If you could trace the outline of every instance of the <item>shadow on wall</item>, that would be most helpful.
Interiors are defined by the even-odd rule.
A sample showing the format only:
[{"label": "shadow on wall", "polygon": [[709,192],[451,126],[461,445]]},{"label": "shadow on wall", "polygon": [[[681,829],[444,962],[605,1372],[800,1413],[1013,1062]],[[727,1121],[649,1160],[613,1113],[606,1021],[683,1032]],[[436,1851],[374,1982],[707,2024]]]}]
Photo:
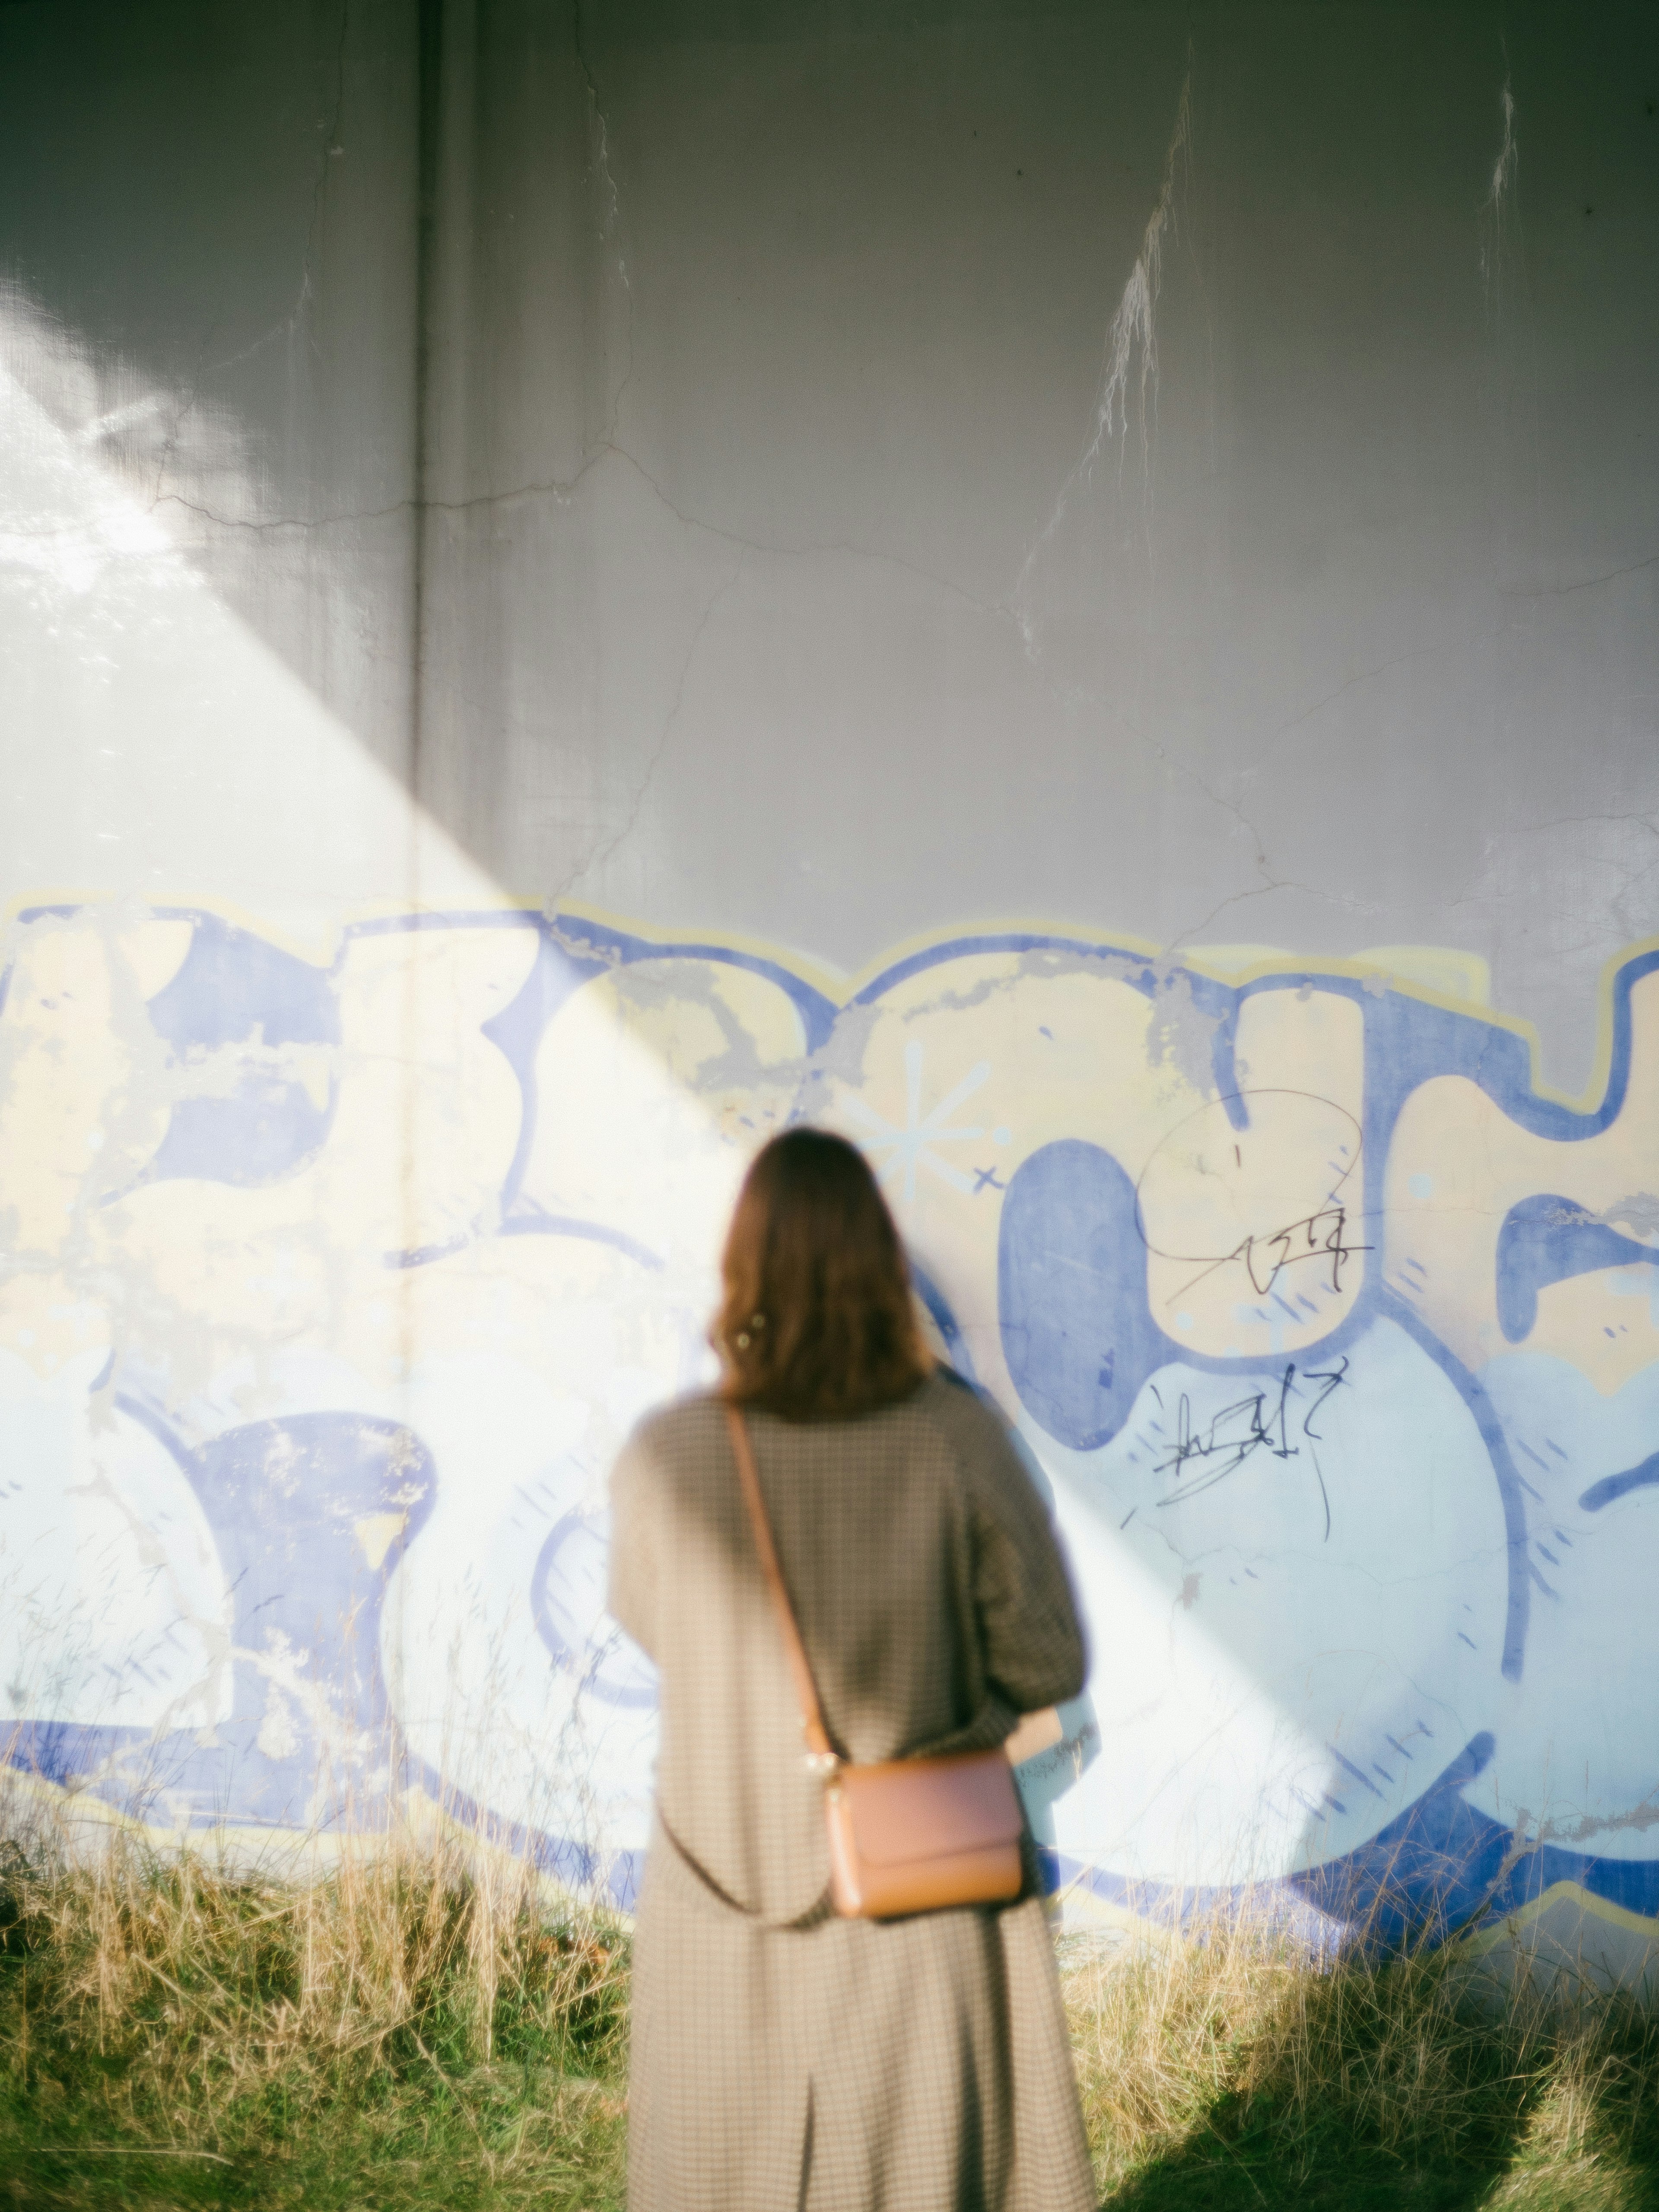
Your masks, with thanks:
[{"label": "shadow on wall", "polygon": [[1582,1113],[1534,1090],[1525,1036],[1478,1007],[1370,969],[1221,975],[1035,932],[963,936],[906,955],[845,990],[757,950],[655,941],[580,914],[497,909],[349,922],[325,967],[219,914],[63,906],[19,915],[1,1006],[3,1190],[17,1254],[0,1312],[0,1393],[13,1438],[0,1514],[13,1765],[182,1830],[217,1823],[295,1835],[389,1818],[411,1789],[474,1812],[566,1874],[630,1895],[650,1788],[652,1684],[602,1612],[607,1467],[641,1409],[704,1378],[717,1242],[743,1164],[769,1131],[802,1116],[842,1128],[867,1150],[900,1218],[942,1351],[1008,1412],[1050,1486],[1091,1626],[1091,1689],[1024,1778],[1069,1909],[1190,1916],[1261,1884],[1316,1944],[1356,1921],[1393,1937],[1511,1911],[1564,1880],[1638,1916],[1659,1911],[1659,1856],[1650,1844],[1659,1752],[1642,1657],[1659,1513],[1659,1273],[1651,1134],[1659,1110],[1659,951],[1627,956],[1607,994],[1603,1103]]}]

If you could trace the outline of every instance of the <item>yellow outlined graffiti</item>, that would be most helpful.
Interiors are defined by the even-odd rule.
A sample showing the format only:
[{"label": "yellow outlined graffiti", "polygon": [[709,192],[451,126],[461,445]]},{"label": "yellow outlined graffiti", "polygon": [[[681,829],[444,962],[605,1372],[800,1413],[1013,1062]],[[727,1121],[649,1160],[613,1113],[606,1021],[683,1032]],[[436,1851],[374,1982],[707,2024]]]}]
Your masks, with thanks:
[{"label": "yellow outlined graffiti", "polygon": [[1103,1905],[1268,1879],[1320,1912],[1383,1893],[1406,1915],[1447,1884],[1445,1838],[1462,1835],[1455,1911],[1479,1918],[1564,1879],[1650,1914],[1659,1906],[1659,1848],[1647,1844],[1659,1737],[1607,1682],[1610,1650],[1643,1644],[1626,1585],[1657,1544],[1659,953],[1638,946],[1607,974],[1596,1095],[1577,1107],[1538,1087],[1528,1029],[1486,1006],[1480,963],[1419,947],[1320,964],[1230,947],[1168,962],[1142,944],[1013,925],[919,941],[846,980],[754,942],[659,937],[579,909],[360,915],[288,943],[222,908],[122,909],[59,899],[15,919],[0,1034],[0,1384],[27,1448],[0,1519],[0,1576],[53,1594],[6,1661],[15,1762],[187,1827],[213,1810],[270,1826],[368,1817],[413,1779],[529,1839],[563,1874],[630,1882],[649,1772],[650,1683],[601,1615],[605,1467],[641,1407],[703,1376],[717,1235],[744,1161],[769,1131],[806,1115],[864,1146],[900,1218],[938,1344],[1018,1425],[1072,1543],[1097,1635],[1096,1683],[1024,1779],[1061,1878]]}]

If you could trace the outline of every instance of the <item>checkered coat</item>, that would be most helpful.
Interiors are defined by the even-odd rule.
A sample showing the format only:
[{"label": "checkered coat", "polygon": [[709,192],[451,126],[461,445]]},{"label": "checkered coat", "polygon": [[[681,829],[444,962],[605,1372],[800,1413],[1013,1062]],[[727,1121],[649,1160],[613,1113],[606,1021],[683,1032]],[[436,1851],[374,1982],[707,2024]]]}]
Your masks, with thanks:
[{"label": "checkered coat", "polygon": [[[669,1407],[637,1430],[613,1474],[611,1611],[659,1666],[661,1708],[658,1818],[636,1922],[630,2087],[629,2205],[635,2212],[1086,2212],[1096,2204],[1048,1932],[1038,1899],[874,1924],[832,1916],[821,1784],[804,1766],[801,1725],[718,1401],[702,1396]],[[751,1412],[750,1431],[776,1543],[832,1738],[857,1762],[999,1744],[1018,1717],[1077,1694],[1085,1663],[1075,1606],[1051,1524],[997,1414],[954,1378],[939,1373],[902,1403],[851,1422],[794,1425]]]}]

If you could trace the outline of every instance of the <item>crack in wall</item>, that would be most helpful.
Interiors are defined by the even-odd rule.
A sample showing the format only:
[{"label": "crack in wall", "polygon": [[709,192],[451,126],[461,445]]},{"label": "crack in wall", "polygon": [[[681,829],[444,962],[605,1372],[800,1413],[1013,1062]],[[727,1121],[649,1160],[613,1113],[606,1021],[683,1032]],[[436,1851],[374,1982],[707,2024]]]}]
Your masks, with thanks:
[{"label": "crack in wall", "polygon": [[717,611],[741,580],[743,563],[741,558],[708,600],[684,659],[673,697],[635,793],[626,821],[607,838],[602,840],[562,884],[546,896],[543,908],[550,916],[593,870],[602,866],[633,833],[665,755],[669,742],[680,716],[691,671],[704,637]]},{"label": "crack in wall", "polygon": [[1518,170],[1518,147],[1515,135],[1515,105],[1506,58],[1505,75],[1498,98],[1503,124],[1501,147],[1495,159],[1487,194],[1481,204],[1479,252],[1480,264],[1488,314],[1496,318],[1502,306],[1503,260],[1506,228],[1513,220],[1511,210]]},{"label": "crack in wall", "polygon": [[[319,233],[325,201],[331,162],[345,154],[339,135],[344,108],[346,55],[349,27],[349,0],[342,0],[339,32],[335,57],[333,106],[319,126],[322,148],[313,191],[298,290],[292,309],[258,337],[230,356],[198,368],[197,385],[174,426],[176,429],[193,407],[196,392],[204,375],[215,375],[251,359],[279,337],[292,337],[307,304],[317,295],[313,277]],[[203,355],[218,324],[216,320],[204,332],[201,349]]]},{"label": "crack in wall", "polygon": [[1381,911],[1378,902],[1346,895],[1296,879],[1271,877],[1262,884],[1224,896],[1200,921],[1172,940],[1162,957],[1171,961],[1183,946],[1202,941],[1206,933],[1220,915],[1232,907],[1278,890],[1293,890],[1353,915]]},{"label": "crack in wall", "polygon": [[589,474],[610,457],[632,470],[665,510],[684,527],[699,532],[744,552],[775,558],[802,560],[838,556],[901,570],[951,596],[974,611],[1001,620],[1018,621],[1013,608],[1004,603],[982,600],[951,580],[892,552],[839,540],[797,543],[750,538],[681,507],[631,452],[611,438],[595,447],[570,478],[532,482],[504,490],[483,492],[457,500],[414,496],[370,509],[337,510],[319,518],[279,517],[254,520],[227,514],[174,492],[161,493],[149,506],[175,505],[221,529],[260,533],[290,532],[301,534],[394,518],[416,509],[455,515],[533,499],[551,498],[557,505],[567,505]]},{"label": "crack in wall", "polygon": [[1522,824],[1511,834],[1517,835],[1543,834],[1563,827],[1584,825],[1598,823],[1639,828],[1659,838],[1659,821],[1638,809],[1623,812],[1594,812],[1577,817],[1553,817],[1544,822]]},{"label": "crack in wall", "polygon": [[255,340],[224,359],[209,364],[205,356],[220,321],[216,318],[203,331],[193,377],[173,416],[156,464],[154,506],[170,495],[162,490],[185,422],[196,410],[205,379],[251,359],[280,337],[292,340],[310,303],[318,296],[314,274],[331,164],[345,152],[339,136],[343,114],[350,0],[341,0],[339,31],[334,58],[332,106],[318,125],[321,146],[307,226],[298,291],[290,311]]},{"label": "crack in wall", "polygon": [[198,344],[196,362],[188,386],[173,412],[155,462],[154,507],[169,472],[181,438],[184,424],[196,410],[206,369],[204,359],[215,330],[218,327],[216,319],[206,326]]},{"label": "crack in wall", "polygon": [[309,299],[315,296],[313,273],[317,254],[318,237],[325,210],[331,161],[344,155],[339,135],[344,108],[346,55],[349,28],[349,0],[341,0],[339,33],[335,58],[334,104],[322,135],[323,143],[313,192],[301,274],[301,288],[294,318]]},{"label": "crack in wall", "polygon": [[[1280,739],[1303,726],[1349,691],[1395,669],[1451,649],[1449,641],[1431,645],[1395,655],[1372,666],[1355,672],[1304,709],[1277,726],[1268,742],[1268,752]],[[1259,769],[1268,755],[1265,752],[1255,766]]]},{"label": "crack in wall", "polygon": [[1505,588],[1502,596],[1513,599],[1528,599],[1567,597],[1659,566],[1659,553],[1655,553],[1628,564],[1615,568],[1593,576],[1562,585]]},{"label": "crack in wall", "polygon": [[1120,480],[1127,443],[1131,382],[1134,382],[1143,473],[1143,500],[1150,509],[1152,497],[1152,429],[1155,426],[1158,376],[1156,310],[1161,283],[1164,236],[1176,228],[1175,201],[1178,167],[1184,155],[1190,161],[1192,58],[1189,49],[1159,195],[1144,232],[1140,246],[1108,329],[1092,429],[1082,453],[1063,482],[1047,523],[1025,555],[1012,598],[1027,654],[1035,658],[1037,630],[1028,600],[1036,564],[1066,514],[1074,489],[1090,481],[1096,462],[1114,434],[1118,438]]},{"label": "crack in wall", "polygon": [[[573,52],[586,93],[590,151],[589,173],[597,175],[604,187],[605,201],[598,228],[599,242],[607,253],[613,253],[623,297],[623,370],[614,392],[607,396],[605,431],[600,445],[609,446],[619,430],[623,398],[634,371],[633,294],[625,254],[619,236],[622,221],[620,196],[610,161],[609,127],[584,43],[580,0],[573,9]],[[609,380],[609,349],[606,346],[607,384]]]}]

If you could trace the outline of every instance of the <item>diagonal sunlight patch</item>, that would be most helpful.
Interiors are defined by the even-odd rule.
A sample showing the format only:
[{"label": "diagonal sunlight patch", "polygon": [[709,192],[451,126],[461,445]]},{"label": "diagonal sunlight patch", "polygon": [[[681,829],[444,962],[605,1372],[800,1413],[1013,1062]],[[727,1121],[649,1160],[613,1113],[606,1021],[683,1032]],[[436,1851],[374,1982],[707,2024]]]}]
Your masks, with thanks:
[{"label": "diagonal sunlight patch", "polygon": [[[0,327],[0,653],[17,776],[8,870],[31,897],[10,928],[0,1026],[0,1395],[12,1444],[0,1513],[1,1696],[14,1768],[86,1808],[95,1835],[111,1808],[180,1836],[206,1828],[313,1846],[429,1798],[537,1852],[565,1877],[609,1879],[642,1845],[655,1715],[650,1676],[603,1613],[608,1464],[640,1410],[704,1374],[717,1237],[747,1154],[760,1139],[763,1061],[799,1058],[801,1024],[789,995],[748,970],[611,978],[616,956],[516,907],[207,584],[158,515],[27,388],[18,357],[45,337],[20,307]],[[87,825],[93,882],[41,883],[53,817]],[[696,1081],[737,1038],[749,1053],[732,1083]],[[202,894],[233,881],[236,908]]]}]

